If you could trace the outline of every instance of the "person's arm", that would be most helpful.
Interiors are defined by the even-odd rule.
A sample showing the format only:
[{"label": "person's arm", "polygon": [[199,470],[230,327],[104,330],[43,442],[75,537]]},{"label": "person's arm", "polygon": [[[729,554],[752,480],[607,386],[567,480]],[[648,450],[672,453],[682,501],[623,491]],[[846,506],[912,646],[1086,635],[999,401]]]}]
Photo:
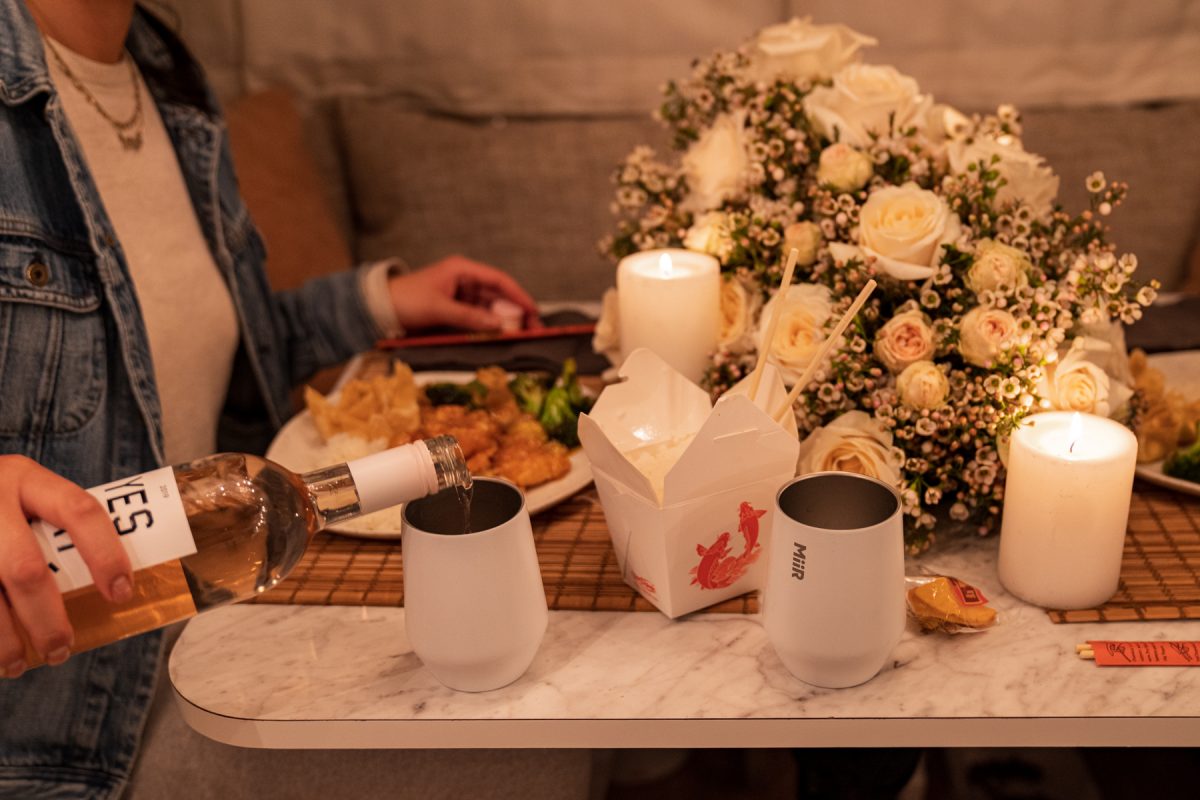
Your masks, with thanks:
[{"label": "person's arm", "polygon": [[133,591],[131,563],[110,520],[99,502],[81,487],[22,456],[4,455],[0,457],[0,677],[17,678],[26,670],[23,643],[16,630],[17,623],[28,635],[33,647],[47,664],[58,665],[69,657],[74,635],[58,588],[28,523],[31,518],[41,519],[66,530],[88,568],[100,593],[113,604],[131,600]]},{"label": "person's arm", "polygon": [[386,282],[387,300],[394,317],[384,321],[371,311],[371,304],[361,291],[362,281],[361,270],[336,273],[309,281],[299,288],[273,294],[289,355],[289,375],[293,384],[304,380],[318,370],[341,362],[355,354],[371,347],[378,338],[423,328],[442,326],[478,331],[499,330],[502,319],[490,310],[493,302],[501,298],[522,308],[526,328],[538,324],[536,304],[518,282],[502,270],[461,256],[451,256],[420,269],[391,275]]}]

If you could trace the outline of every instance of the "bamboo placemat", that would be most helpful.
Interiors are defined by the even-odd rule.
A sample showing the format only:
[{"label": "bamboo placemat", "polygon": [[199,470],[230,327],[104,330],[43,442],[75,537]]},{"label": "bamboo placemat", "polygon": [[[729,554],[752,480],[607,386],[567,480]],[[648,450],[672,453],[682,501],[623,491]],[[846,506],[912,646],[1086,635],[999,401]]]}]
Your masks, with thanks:
[{"label": "bamboo placemat", "polygon": [[[1110,601],[1099,608],[1069,611],[1047,610],[1051,620],[1056,623],[1200,619],[1200,499],[1140,482],[1135,485],[1118,591]],[[622,580],[594,487],[533,518],[533,529],[548,603],[551,609],[649,611],[655,608]],[[256,602],[279,604],[396,606],[403,603],[403,569],[399,542],[357,538],[325,533],[318,535],[289,578],[269,592],[256,598]],[[358,359],[345,375],[358,377],[385,373],[390,367],[391,355],[374,351]],[[712,612],[751,613],[758,611],[758,593],[750,593],[705,609]]]},{"label": "bamboo placemat", "polygon": [[[1047,611],[1053,623],[1191,619],[1200,619],[1200,499],[1139,483],[1133,497],[1119,590],[1112,600],[1099,608],[1070,611]],[[622,580],[596,493],[590,489],[533,518],[533,529],[548,603],[551,609],[579,610],[651,611],[655,608]],[[317,537],[290,577],[255,602],[276,604],[398,606],[403,604],[403,565],[399,542],[321,533]],[[707,612],[754,613],[758,610],[758,596],[752,593],[709,607]]]},{"label": "bamboo placemat", "polygon": [[1133,494],[1118,591],[1110,601],[1096,609],[1048,612],[1053,622],[1105,622],[1155,620],[1200,619],[1200,498],[1170,491],[1139,482]]},{"label": "bamboo placemat", "polygon": [[[595,488],[584,491],[533,518],[534,536],[549,608],[564,610],[651,611],[656,609],[622,580]],[[277,604],[398,606],[403,604],[403,565],[399,541],[358,538],[320,532],[290,576],[272,590],[256,598],[255,602]],[[707,608],[708,612],[751,613],[758,611],[758,594],[750,593]]]}]

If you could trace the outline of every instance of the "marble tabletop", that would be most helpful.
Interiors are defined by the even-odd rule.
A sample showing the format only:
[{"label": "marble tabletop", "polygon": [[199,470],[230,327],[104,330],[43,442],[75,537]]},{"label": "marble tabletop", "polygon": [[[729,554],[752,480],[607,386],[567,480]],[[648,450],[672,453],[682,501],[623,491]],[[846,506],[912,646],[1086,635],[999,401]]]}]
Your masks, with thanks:
[{"label": "marble tabletop", "polygon": [[872,681],[846,690],[818,689],[791,676],[776,656],[756,616],[699,613],[673,621],[657,613],[552,612],[544,642],[528,673],[507,688],[479,694],[458,693],[441,686],[420,663],[407,642],[402,608],[249,605],[225,607],[189,622],[170,657],[170,676],[186,720],[202,734],[234,745],[269,748],[941,746],[1200,746],[1200,668],[1100,668],[1075,656],[1075,645],[1088,639],[1200,639],[1200,622],[1052,624],[1044,612],[1006,594],[995,577],[996,538],[953,542],[909,563],[909,568],[955,575],[981,588],[1001,615],[997,626],[985,632],[952,636],[906,631],[889,664]]}]

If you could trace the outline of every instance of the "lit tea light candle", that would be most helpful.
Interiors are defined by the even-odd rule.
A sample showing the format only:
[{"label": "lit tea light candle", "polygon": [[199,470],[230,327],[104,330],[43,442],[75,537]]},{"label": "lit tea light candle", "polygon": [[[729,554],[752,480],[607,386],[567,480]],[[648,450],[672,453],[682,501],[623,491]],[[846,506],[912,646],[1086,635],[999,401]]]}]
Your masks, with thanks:
[{"label": "lit tea light candle", "polygon": [[694,383],[699,381],[716,346],[719,331],[720,277],[719,262],[711,256],[686,250],[651,250],[633,254],[621,260],[617,272],[618,320],[621,349],[624,358],[640,347],[647,347]]},{"label": "lit tea light candle", "polygon": [[1136,464],[1137,439],[1129,429],[1107,418],[1069,412],[1050,412],[1031,416],[1012,434],[1000,540],[999,578],[1007,590],[1022,599],[1047,608],[1064,609],[1092,608],[1110,599],[1117,589]]}]

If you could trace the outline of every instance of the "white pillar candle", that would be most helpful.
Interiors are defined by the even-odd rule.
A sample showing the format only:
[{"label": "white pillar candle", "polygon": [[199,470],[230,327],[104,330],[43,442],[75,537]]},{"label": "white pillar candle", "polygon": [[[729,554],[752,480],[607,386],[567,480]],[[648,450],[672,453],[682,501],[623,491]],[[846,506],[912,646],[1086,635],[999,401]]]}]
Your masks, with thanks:
[{"label": "white pillar candle", "polygon": [[651,250],[633,254],[622,259],[617,269],[618,320],[621,352],[624,358],[640,347],[647,347],[691,381],[698,382],[706,369],[711,352],[715,349],[719,333],[720,277],[719,262],[711,256],[686,250]]},{"label": "white pillar candle", "polygon": [[1010,593],[1039,606],[1058,609],[1092,608],[1109,600],[1117,589],[1136,464],[1137,439],[1129,429],[1107,418],[1070,412],[1048,412],[1029,417],[1011,436],[998,565],[1000,580]]}]

